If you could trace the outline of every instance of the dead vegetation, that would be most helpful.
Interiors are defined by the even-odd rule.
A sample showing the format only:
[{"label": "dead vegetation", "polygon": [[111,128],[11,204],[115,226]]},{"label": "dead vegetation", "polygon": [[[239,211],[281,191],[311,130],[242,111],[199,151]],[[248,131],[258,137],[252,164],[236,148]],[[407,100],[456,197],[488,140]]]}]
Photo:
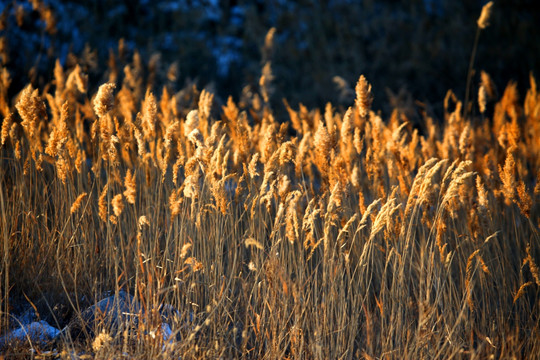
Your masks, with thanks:
[{"label": "dead vegetation", "polygon": [[[128,292],[140,305],[137,336],[110,336],[105,329],[94,328],[94,337],[83,342],[62,337],[63,356],[86,353],[101,359],[127,355],[136,358],[412,358],[531,358],[540,352],[539,314],[540,214],[540,95],[533,75],[523,101],[511,82],[498,99],[488,75],[482,72],[479,99],[464,105],[450,90],[446,95],[442,122],[423,114],[423,123],[413,126],[404,112],[396,109],[388,120],[372,109],[371,84],[361,75],[356,86],[356,101],[347,109],[326,105],[325,109],[292,108],[285,102],[289,117],[277,119],[268,99],[272,94],[270,64],[260,79],[261,90],[238,102],[230,98],[222,104],[209,92],[192,86],[173,94],[166,86],[156,93],[147,88],[136,56],[120,74],[110,67],[111,81],[100,86],[96,94],[88,94],[88,79],[78,66],[67,70],[57,63],[51,83],[43,88],[26,87],[15,99],[6,98],[10,76],[4,69],[0,89],[1,135],[0,200],[2,245],[0,334],[9,331],[17,301],[26,298],[33,302],[49,293],[62,294],[74,313],[82,311],[81,298],[97,298],[105,291]],[[171,341],[163,341],[159,312],[164,304],[171,304],[190,325],[179,322]],[[3,351],[21,351],[21,344]]]}]

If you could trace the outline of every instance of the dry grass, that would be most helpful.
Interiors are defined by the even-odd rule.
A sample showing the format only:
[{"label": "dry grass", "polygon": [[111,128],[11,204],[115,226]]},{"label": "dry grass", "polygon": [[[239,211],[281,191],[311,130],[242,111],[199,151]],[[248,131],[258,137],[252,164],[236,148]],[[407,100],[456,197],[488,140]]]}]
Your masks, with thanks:
[{"label": "dry grass", "polygon": [[[445,99],[444,120],[438,123],[426,115],[422,124],[414,128],[404,112],[397,110],[386,120],[371,109],[371,86],[363,76],[358,80],[356,101],[350,108],[294,109],[286,105],[290,119],[276,119],[267,99],[272,94],[270,65],[264,66],[260,94],[255,93],[240,105],[229,98],[224,106],[208,92],[189,87],[173,95],[167,88],[152,94],[141,75],[128,72],[141,60],[134,59],[115,83],[103,84],[95,96],[87,93],[81,68],[64,69],[57,63],[52,84],[40,90],[27,86],[16,99],[1,98],[0,103],[9,104],[2,127],[0,211],[2,244],[0,334],[9,330],[11,315],[21,299],[53,301],[51,294],[59,294],[76,315],[84,308],[84,299],[98,299],[104,291],[128,291],[142,305],[136,338],[121,334],[114,338],[98,327],[90,340],[62,339],[64,351],[85,351],[97,358],[119,357],[124,353],[136,358],[370,358],[531,358],[540,353],[539,238],[540,98],[533,76],[523,103],[511,83],[499,101],[491,97],[488,74],[482,74],[481,118],[472,117],[450,91]],[[159,334],[162,320],[157,310],[165,303],[176,307],[182,319],[173,330],[177,340],[164,344]]]}]

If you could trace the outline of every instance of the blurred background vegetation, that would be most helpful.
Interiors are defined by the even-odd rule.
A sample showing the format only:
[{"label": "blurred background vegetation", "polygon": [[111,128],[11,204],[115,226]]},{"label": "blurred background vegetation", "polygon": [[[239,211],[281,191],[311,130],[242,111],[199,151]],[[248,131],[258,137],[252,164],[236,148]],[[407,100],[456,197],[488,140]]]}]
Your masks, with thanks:
[{"label": "blurred background vegetation", "polygon": [[[49,82],[45,74],[51,74],[57,57],[65,69],[81,64],[90,77],[91,90],[108,79],[105,64],[120,66],[132,60],[135,51],[139,52],[141,61],[157,71],[148,83],[156,91],[165,84],[174,91],[184,87],[187,82],[211,88],[221,100],[231,95],[237,100],[243,91],[256,91],[263,64],[270,60],[273,75],[274,103],[283,109],[282,98],[286,98],[294,108],[300,102],[308,106],[323,107],[326,102],[346,106],[352,104],[354,86],[361,73],[373,84],[375,99],[374,109],[386,110],[396,107],[439,109],[447,90],[452,89],[460,99],[464,98],[468,66],[476,31],[476,22],[485,1],[426,0],[327,0],[323,1],[309,0],[292,1],[278,0],[188,0],[182,1],[160,0],[15,0],[0,2],[0,62],[12,74],[10,93],[15,94],[30,80],[37,87]],[[479,70],[487,71],[501,90],[511,80],[517,80],[521,95],[528,86],[529,72],[538,75],[540,60],[540,13],[536,10],[537,0],[496,0],[490,26],[482,31],[475,64],[476,76],[473,80],[473,88],[479,83]],[[276,29],[273,49],[264,49],[264,37],[272,26]]]}]

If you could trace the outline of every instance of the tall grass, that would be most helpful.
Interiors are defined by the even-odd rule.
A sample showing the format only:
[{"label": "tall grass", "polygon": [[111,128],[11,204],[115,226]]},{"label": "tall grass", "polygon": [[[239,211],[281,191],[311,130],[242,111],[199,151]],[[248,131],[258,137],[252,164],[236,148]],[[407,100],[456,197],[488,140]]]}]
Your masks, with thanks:
[{"label": "tall grass", "polygon": [[[135,331],[111,335],[104,324],[92,324],[94,336],[78,338],[64,333],[59,348],[107,359],[124,355],[140,358],[369,358],[531,358],[540,352],[539,314],[540,214],[540,97],[533,75],[524,102],[519,99],[515,84],[510,83],[499,100],[490,96],[487,74],[483,75],[482,119],[473,118],[450,90],[445,98],[444,119],[439,122],[424,114],[422,123],[414,128],[404,112],[396,109],[387,120],[372,109],[371,84],[361,75],[356,88],[356,101],[347,110],[327,104],[324,110],[286,107],[290,118],[277,119],[268,99],[272,95],[270,63],[263,72],[260,93],[250,93],[239,103],[230,98],[223,104],[208,91],[191,86],[174,94],[166,87],[154,93],[146,87],[139,57],[124,66],[124,75],[109,67],[116,77],[89,95],[87,80],[80,67],[65,69],[57,62],[52,82],[44,88],[27,87],[14,99],[3,97],[0,200],[2,248],[0,334],[8,332],[21,299],[49,304],[59,327],[68,322],[52,310],[55,301],[68,306],[74,318],[106,292],[128,291],[142,305]],[[175,341],[163,343],[160,311],[168,303],[180,311],[173,329]]]}]

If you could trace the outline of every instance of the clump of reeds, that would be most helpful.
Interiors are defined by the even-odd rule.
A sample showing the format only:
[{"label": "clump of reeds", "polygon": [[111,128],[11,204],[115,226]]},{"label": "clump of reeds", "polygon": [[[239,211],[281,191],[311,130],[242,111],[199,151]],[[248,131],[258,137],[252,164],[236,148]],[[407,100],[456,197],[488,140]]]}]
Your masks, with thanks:
[{"label": "clump of reeds", "polygon": [[[129,291],[142,308],[118,339],[96,327],[93,338],[81,343],[74,339],[62,339],[65,349],[105,356],[208,358],[378,358],[383,357],[438,358],[535,356],[540,349],[539,332],[539,175],[540,99],[534,78],[523,103],[511,83],[499,101],[488,75],[482,72],[478,103],[483,121],[462,114],[464,105],[449,91],[443,120],[437,122],[425,115],[421,132],[397,109],[388,120],[372,110],[372,87],[362,75],[357,82],[355,103],[342,110],[329,104],[323,110],[286,105],[290,121],[278,122],[271,106],[271,68],[263,70],[261,92],[238,104],[231,97],[222,108],[211,93],[190,87],[173,94],[171,89],[145,89],[139,56],[135,56],[115,82],[101,85],[94,96],[86,93],[90,88],[80,67],[72,68],[73,79],[64,81],[64,70],[56,66],[54,85],[43,89],[25,88],[6,111],[1,133],[2,161],[0,201],[2,242],[0,335],[11,328],[7,299],[50,297],[45,289],[62,294],[74,313],[81,313],[83,299],[98,299],[106,291]],[[486,9],[477,26],[483,30],[489,17]],[[166,322],[174,334],[164,339],[162,325]],[[161,314],[171,306],[177,309],[169,318]]]}]

